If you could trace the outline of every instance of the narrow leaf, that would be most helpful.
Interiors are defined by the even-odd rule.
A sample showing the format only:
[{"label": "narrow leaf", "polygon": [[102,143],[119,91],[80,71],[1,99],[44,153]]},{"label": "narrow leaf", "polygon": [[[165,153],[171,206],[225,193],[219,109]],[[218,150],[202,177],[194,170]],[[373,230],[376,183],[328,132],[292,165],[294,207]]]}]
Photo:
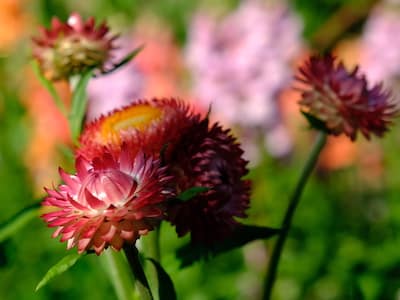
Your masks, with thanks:
[{"label": "narrow leaf", "polygon": [[38,202],[26,207],[12,217],[7,221],[0,225],[0,242],[1,242],[10,237],[29,222],[39,216],[40,202]]},{"label": "narrow leaf", "polygon": [[111,69],[104,72],[101,74],[104,75],[109,74],[115,71],[129,62],[135,57],[143,50],[144,46],[145,45],[141,45],[128,54],[120,61],[114,65]]},{"label": "narrow leaf", "polygon": [[36,76],[40,82],[46,89],[50,94],[53,100],[60,111],[65,115],[66,115],[66,108],[63,101],[62,100],[54,86],[52,82],[47,79],[41,71],[38,62],[34,61],[32,61],[32,68]]},{"label": "narrow leaf", "polygon": [[231,236],[220,242],[215,243],[209,246],[188,244],[183,246],[177,250],[177,256],[181,263],[181,268],[189,266],[197,261],[221,254],[243,246],[250,242],[261,239],[267,239],[277,235],[280,231],[279,229],[249,225],[239,225],[235,230]]},{"label": "narrow leaf", "polygon": [[179,195],[178,194],[177,198],[182,201],[186,201],[191,199],[197,195],[203,192],[205,192],[209,190],[209,188],[205,187],[198,187],[194,186],[196,187],[192,187],[184,191]]},{"label": "narrow leaf", "polygon": [[77,253],[73,253],[66,256],[60,260],[60,261],[50,268],[42,279],[38,284],[35,289],[35,291],[37,291],[44,286],[53,278],[63,273],[73,266],[78,260],[80,258],[84,256]]},{"label": "narrow leaf", "polygon": [[159,299],[161,300],[166,299],[171,300],[175,300],[178,298],[177,297],[173,282],[171,278],[161,265],[155,260],[151,258],[147,258],[153,263],[157,272],[158,287]]}]

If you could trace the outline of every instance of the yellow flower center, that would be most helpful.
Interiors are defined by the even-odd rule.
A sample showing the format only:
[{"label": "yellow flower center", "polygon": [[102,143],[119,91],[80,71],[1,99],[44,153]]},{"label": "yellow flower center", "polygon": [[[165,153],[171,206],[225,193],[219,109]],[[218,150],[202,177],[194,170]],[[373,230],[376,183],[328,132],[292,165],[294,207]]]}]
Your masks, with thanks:
[{"label": "yellow flower center", "polygon": [[110,139],[118,143],[120,141],[119,134],[122,131],[131,130],[129,129],[144,130],[153,122],[160,119],[162,115],[162,109],[143,104],[139,104],[141,105],[136,105],[121,111],[116,112],[105,119],[101,126],[100,133],[103,141],[110,141]]}]

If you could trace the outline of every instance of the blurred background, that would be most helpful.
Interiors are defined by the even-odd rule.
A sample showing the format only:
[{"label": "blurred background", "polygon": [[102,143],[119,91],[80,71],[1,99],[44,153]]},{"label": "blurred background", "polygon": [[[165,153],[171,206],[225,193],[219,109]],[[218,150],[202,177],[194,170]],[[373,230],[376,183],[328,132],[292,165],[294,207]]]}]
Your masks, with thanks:
[{"label": "blurred background", "polygon": [[[30,38],[37,34],[40,23],[48,26],[53,15],[65,20],[71,12],[79,12],[85,17],[94,16],[98,21],[107,20],[113,32],[120,33],[115,59],[144,43],[145,48],[133,61],[117,72],[91,81],[88,90],[90,102],[87,120],[93,120],[101,114],[140,98],[159,97],[177,97],[189,102],[198,112],[207,112],[211,103],[213,120],[231,128],[242,144],[251,168],[249,177],[254,181],[252,203],[245,223],[278,227],[286,208],[290,191],[308,154],[313,136],[297,108],[298,93],[291,89],[296,68],[310,53],[333,51],[350,69],[357,65],[366,73],[371,85],[381,82],[398,97],[400,86],[400,0],[294,0],[290,1],[186,0],[85,0],[0,0],[0,225],[24,207],[43,197],[43,187],[58,183],[57,169],[59,165],[68,168],[63,147],[71,143],[67,124],[31,72]],[[323,300],[346,299],[400,299],[400,128],[395,124],[384,139],[367,141],[360,138],[353,144],[345,138],[331,138],[321,157],[317,170],[307,186],[294,221],[294,226],[282,257],[274,298],[286,300],[297,299]],[[67,272],[55,279],[37,293],[33,290],[49,267],[66,254],[65,244],[50,238],[52,231],[38,218],[10,238],[0,243],[0,299],[113,299],[115,295],[111,283],[97,257],[87,256]],[[174,280],[179,299],[258,299],[261,294],[263,278],[273,240],[252,242],[243,248],[182,269],[174,251],[188,239],[177,239],[174,230],[167,224],[162,225],[162,264]],[[56,85],[66,102],[69,98],[66,83],[61,82]]]}]

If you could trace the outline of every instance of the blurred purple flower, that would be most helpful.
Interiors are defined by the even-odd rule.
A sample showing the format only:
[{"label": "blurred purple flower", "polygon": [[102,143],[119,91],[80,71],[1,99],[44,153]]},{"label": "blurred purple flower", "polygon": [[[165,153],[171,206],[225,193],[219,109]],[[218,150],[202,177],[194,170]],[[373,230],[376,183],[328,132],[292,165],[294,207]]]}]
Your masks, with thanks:
[{"label": "blurred purple flower", "polygon": [[383,81],[393,84],[395,80],[400,77],[400,35],[398,34],[400,31],[400,1],[385,1],[373,9],[373,10],[365,25],[362,40],[362,66],[373,84]]},{"label": "blurred purple flower", "polygon": [[243,147],[254,148],[254,141],[245,138],[258,127],[265,135],[265,144],[271,155],[279,157],[287,155],[291,150],[291,142],[288,134],[282,123],[277,97],[280,91],[289,84],[292,74],[290,64],[293,58],[298,54],[301,47],[301,36],[302,26],[297,18],[284,5],[277,3],[266,6],[257,1],[244,1],[237,10],[227,16],[219,22],[206,15],[200,14],[196,15],[192,23],[189,34],[186,57],[193,76],[194,92],[200,106],[206,109],[212,104],[212,112],[229,124],[238,126],[244,140]]}]

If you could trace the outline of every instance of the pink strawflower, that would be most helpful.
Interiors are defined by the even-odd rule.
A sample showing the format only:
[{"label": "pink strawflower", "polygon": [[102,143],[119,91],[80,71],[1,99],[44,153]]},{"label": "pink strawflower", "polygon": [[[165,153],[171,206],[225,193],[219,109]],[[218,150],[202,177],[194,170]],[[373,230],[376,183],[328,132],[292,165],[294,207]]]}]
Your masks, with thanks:
[{"label": "pink strawflower", "polygon": [[250,181],[242,178],[249,172],[246,167],[247,163],[242,157],[243,151],[229,130],[225,130],[217,124],[210,125],[207,118],[195,124],[183,134],[180,140],[174,147],[170,155],[165,158],[169,165],[177,186],[177,192],[179,193],[193,187],[204,187],[209,189],[197,195],[187,201],[177,201],[168,206],[168,219],[174,225],[180,237],[190,232],[192,243],[212,244],[229,236],[238,223],[236,219],[246,217],[245,210],[249,207],[250,187]]},{"label": "pink strawflower", "polygon": [[43,206],[52,211],[41,216],[47,222],[49,227],[58,227],[52,237],[61,236],[61,242],[67,241],[67,249],[77,246],[79,253],[89,250],[94,250],[98,256],[106,248],[110,246],[116,250],[120,250],[124,243],[134,243],[136,239],[153,229],[164,216],[166,198],[172,196],[168,187],[170,178],[165,173],[165,168],[161,168],[157,160],[140,152],[136,154],[124,144],[118,160],[114,159],[106,150],[102,156],[89,161],[80,156],[76,160],[76,174],[67,174],[60,168],[60,175],[64,182],[58,189],[46,189],[48,195],[43,202]]},{"label": "pink strawflower", "polygon": [[335,135],[345,134],[352,140],[356,140],[357,132],[360,131],[368,140],[372,134],[381,137],[388,129],[388,127],[398,110],[389,92],[384,91],[381,83],[368,89],[368,84],[364,75],[359,74],[357,66],[353,71],[347,71],[342,62],[337,62],[335,57],[329,54],[323,57],[317,56],[313,56],[302,65],[299,69],[298,81],[303,86],[299,88],[302,92],[302,97],[299,103],[303,112],[307,115],[319,120],[323,125],[328,133]]},{"label": "pink strawflower", "polygon": [[110,35],[108,26],[104,23],[96,27],[94,18],[89,18],[85,23],[78,13],[71,14],[66,23],[61,22],[58,18],[52,18],[51,29],[40,28],[41,33],[40,36],[33,38],[33,56],[38,61],[44,75],[52,80],[68,79],[71,76],[82,73],[90,69],[98,69],[100,72],[105,71],[105,65],[107,61],[111,56],[111,51],[115,48],[113,42],[117,36]]}]

